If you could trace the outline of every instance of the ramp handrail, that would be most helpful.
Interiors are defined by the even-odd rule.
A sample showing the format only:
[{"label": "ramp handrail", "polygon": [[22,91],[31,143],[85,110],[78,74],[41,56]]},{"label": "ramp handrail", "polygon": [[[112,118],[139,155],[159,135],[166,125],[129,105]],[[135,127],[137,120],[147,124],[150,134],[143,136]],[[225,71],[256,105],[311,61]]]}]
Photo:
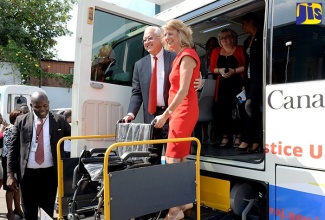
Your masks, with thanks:
[{"label": "ramp handrail", "polygon": [[181,142],[196,141],[197,145],[196,158],[196,198],[197,216],[197,220],[200,220],[200,158],[199,158],[201,150],[201,144],[199,140],[197,138],[193,137],[188,137],[190,138],[184,138],[164,139],[150,140],[140,141],[122,142],[118,142],[113,144],[106,150],[104,160],[103,174],[104,184],[104,218],[110,220],[110,182],[108,174],[108,172],[109,156],[112,150],[118,147],[122,147],[135,145],[154,144],[166,143],[175,142]]},{"label": "ramp handrail", "polygon": [[109,138],[113,138],[117,135],[113,134],[110,134],[106,135],[99,135],[79,136],[70,136],[64,137],[59,140],[57,144],[57,159],[58,179],[58,215],[57,219],[59,220],[63,220],[62,202],[63,192],[63,164],[62,164],[60,147],[61,143],[65,140],[82,139],[92,139]]}]

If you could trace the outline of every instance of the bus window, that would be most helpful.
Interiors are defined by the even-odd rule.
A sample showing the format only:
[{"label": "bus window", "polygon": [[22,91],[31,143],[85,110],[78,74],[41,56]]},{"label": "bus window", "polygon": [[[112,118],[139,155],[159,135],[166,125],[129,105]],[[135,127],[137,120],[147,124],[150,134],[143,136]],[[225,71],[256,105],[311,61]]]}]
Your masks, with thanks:
[{"label": "bus window", "polygon": [[273,28],[272,63],[272,77],[270,81],[272,84],[307,81],[320,80],[325,78],[325,19],[321,20],[322,7],[320,3],[300,3],[301,1],[296,0],[291,4],[284,4],[282,0],[274,0]]},{"label": "bus window", "polygon": [[145,25],[131,20],[114,15],[98,10],[95,11],[94,26],[94,30],[92,54],[91,77],[90,75],[92,81],[96,81],[122,85],[131,86],[132,84],[132,78],[134,63],[145,55],[142,43],[142,33]]},{"label": "bus window", "polygon": [[19,108],[23,105],[27,105],[27,101],[26,97],[22,96],[18,96],[14,98],[14,109],[21,109]]}]

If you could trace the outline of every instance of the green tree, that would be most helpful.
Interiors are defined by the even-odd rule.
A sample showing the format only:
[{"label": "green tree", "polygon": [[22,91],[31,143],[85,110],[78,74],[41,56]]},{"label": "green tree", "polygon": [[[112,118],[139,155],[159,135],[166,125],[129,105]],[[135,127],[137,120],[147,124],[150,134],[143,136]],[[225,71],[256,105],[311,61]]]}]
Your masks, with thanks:
[{"label": "green tree", "polygon": [[37,77],[41,79],[42,75],[44,74],[40,64],[40,59],[53,59],[56,55],[55,46],[57,43],[55,38],[62,36],[71,35],[72,32],[67,28],[67,23],[71,18],[69,13],[77,0],[0,0],[0,58],[5,61],[14,63],[21,73],[22,80],[27,80],[31,77]]}]

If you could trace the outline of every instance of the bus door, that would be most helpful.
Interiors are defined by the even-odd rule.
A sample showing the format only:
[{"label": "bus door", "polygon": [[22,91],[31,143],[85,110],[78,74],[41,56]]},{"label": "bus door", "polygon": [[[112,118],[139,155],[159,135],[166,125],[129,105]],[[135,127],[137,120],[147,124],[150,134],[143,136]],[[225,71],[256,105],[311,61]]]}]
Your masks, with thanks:
[{"label": "bus door", "polygon": [[[115,133],[115,125],[117,121],[127,114],[127,110],[131,94],[133,69],[135,62],[147,54],[142,45],[142,37],[144,29],[149,25],[155,25],[160,26],[165,23],[157,19],[140,14],[101,0],[96,0],[92,1],[83,1],[79,3],[77,26],[77,35],[75,69],[73,84],[72,103],[73,118],[72,129],[72,135],[91,135],[110,134]],[[104,147],[108,147],[113,140],[91,140],[87,141],[72,141],[71,155],[78,156],[81,150],[85,148]],[[136,122],[143,122],[142,111],[139,111]]]}]

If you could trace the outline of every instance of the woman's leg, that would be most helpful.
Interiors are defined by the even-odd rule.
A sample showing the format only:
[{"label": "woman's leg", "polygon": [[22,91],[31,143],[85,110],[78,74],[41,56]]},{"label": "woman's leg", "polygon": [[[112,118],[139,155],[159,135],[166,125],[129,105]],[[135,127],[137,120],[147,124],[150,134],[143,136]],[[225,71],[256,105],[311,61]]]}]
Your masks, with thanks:
[{"label": "woman's leg", "polygon": [[[169,209],[167,216],[166,215],[165,220],[179,220],[184,218],[184,214],[182,208],[182,206],[176,206],[178,207],[173,207]],[[186,161],[186,157],[180,158],[175,158],[167,156],[166,157],[166,163],[169,164],[177,163]]]},{"label": "woman's leg", "polygon": [[19,190],[16,192],[14,192],[13,200],[14,200],[15,211],[20,217],[24,216],[24,214],[21,208],[20,201],[20,192]]},{"label": "woman's leg", "polygon": [[13,203],[14,191],[10,190],[7,190],[6,193],[6,201],[8,214],[8,218],[13,216],[13,209],[12,205]]}]

